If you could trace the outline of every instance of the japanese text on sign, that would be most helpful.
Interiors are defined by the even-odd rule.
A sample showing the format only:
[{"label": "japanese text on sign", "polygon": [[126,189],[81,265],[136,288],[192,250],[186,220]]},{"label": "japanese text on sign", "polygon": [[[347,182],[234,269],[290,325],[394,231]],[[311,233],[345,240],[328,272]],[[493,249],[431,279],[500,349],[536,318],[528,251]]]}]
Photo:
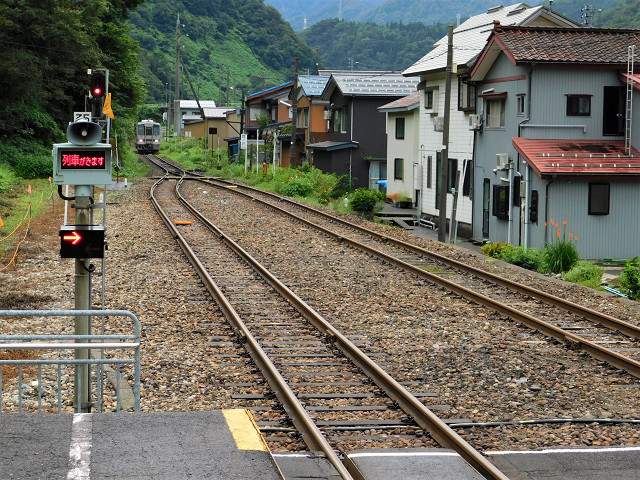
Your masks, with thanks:
[{"label": "japanese text on sign", "polygon": [[105,155],[97,155],[89,153],[63,153],[61,156],[61,169],[91,169],[95,168],[100,169],[105,169]]}]

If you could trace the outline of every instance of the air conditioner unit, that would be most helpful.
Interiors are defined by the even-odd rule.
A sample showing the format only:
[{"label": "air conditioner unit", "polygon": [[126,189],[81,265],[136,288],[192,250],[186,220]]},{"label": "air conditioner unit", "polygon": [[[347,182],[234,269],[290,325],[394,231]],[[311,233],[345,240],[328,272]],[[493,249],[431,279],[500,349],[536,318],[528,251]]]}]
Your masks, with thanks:
[{"label": "air conditioner unit", "polygon": [[434,131],[436,131],[440,132],[444,130],[444,117],[435,117],[433,118],[434,122]]},{"label": "air conditioner unit", "polygon": [[324,119],[326,120],[330,120],[331,118],[331,110],[324,110]]},{"label": "air conditioner unit", "polygon": [[499,169],[503,169],[507,168],[509,162],[509,158],[508,153],[499,153],[497,154],[496,155],[496,167]]},{"label": "air conditioner unit", "polygon": [[481,128],[482,124],[482,115],[478,114],[473,114],[469,116],[469,129],[472,130],[478,130]]}]

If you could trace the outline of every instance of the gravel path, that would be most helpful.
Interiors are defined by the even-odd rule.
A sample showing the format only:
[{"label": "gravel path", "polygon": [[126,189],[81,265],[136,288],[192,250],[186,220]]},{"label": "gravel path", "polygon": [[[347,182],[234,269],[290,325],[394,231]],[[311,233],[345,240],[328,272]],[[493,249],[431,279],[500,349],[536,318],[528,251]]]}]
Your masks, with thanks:
[{"label": "gravel path", "polygon": [[[452,409],[439,413],[448,418],[468,418],[475,422],[514,421],[556,418],[592,418],[639,419],[640,381],[519,326],[494,313],[360,253],[279,216],[234,205],[231,194],[222,203],[220,197],[190,186],[187,192],[199,198],[199,203],[220,225],[346,335],[361,335],[369,341],[366,351],[387,353],[388,371],[400,381],[422,382],[420,390],[438,392],[434,403],[451,405]],[[209,344],[222,317],[216,306],[205,302],[206,292],[147,199],[151,180],[142,180],[128,190],[109,196],[106,309],[127,309],[139,316],[143,326],[142,411],[173,411],[206,410],[242,406],[224,390],[225,373],[215,369],[218,363]],[[44,219],[37,219],[16,269],[0,274],[0,308],[72,308],[73,284],[73,260],[59,258],[58,230],[63,219],[59,201],[56,211]],[[640,426],[628,423],[609,425],[567,423],[559,425],[480,427],[457,430],[478,449],[533,448],[564,445],[620,445],[640,443]],[[562,287],[573,301],[581,300],[610,314],[638,323],[638,304],[574,286],[479,257],[461,249],[420,239],[398,229],[374,226],[500,272],[506,276],[556,290]],[[30,326],[0,321],[0,331],[25,332]],[[73,326],[52,322],[48,328],[69,331]]]}]

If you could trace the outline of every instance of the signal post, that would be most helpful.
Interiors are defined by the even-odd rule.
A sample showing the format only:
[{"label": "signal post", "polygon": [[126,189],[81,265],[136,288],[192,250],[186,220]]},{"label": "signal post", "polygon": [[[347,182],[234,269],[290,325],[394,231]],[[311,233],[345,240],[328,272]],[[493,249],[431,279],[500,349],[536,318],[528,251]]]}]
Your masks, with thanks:
[{"label": "signal post", "polygon": [[[61,245],[60,253],[62,258],[75,258],[75,310],[91,310],[91,287],[90,277],[95,267],[90,262],[91,258],[104,258],[104,225],[92,225],[92,210],[94,203],[92,196],[92,186],[97,185],[111,185],[112,158],[111,145],[107,143],[102,143],[102,127],[97,123],[92,122],[84,117],[68,125],[67,132],[69,143],[53,144],[53,183],[58,185],[59,194],[64,200],[75,200],[75,225],[63,225],[60,231]],[[88,364],[82,364],[75,370],[74,403],[76,412],[90,412],[90,373]],[[86,316],[76,316],[75,321],[75,335],[90,335],[91,331],[90,319]],[[62,185],[75,185],[74,197],[62,196]],[[88,349],[76,349],[76,359],[88,360],[90,353]]]}]

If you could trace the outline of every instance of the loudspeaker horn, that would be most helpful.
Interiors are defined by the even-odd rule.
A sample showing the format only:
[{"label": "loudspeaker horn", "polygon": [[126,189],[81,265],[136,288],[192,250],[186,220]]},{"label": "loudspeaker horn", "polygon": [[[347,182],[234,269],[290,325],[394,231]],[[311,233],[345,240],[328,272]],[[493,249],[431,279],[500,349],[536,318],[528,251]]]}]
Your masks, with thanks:
[{"label": "loudspeaker horn", "polygon": [[66,135],[69,142],[78,145],[88,145],[100,143],[102,136],[102,128],[99,124],[82,119],[80,120],[69,124],[67,128]]}]

